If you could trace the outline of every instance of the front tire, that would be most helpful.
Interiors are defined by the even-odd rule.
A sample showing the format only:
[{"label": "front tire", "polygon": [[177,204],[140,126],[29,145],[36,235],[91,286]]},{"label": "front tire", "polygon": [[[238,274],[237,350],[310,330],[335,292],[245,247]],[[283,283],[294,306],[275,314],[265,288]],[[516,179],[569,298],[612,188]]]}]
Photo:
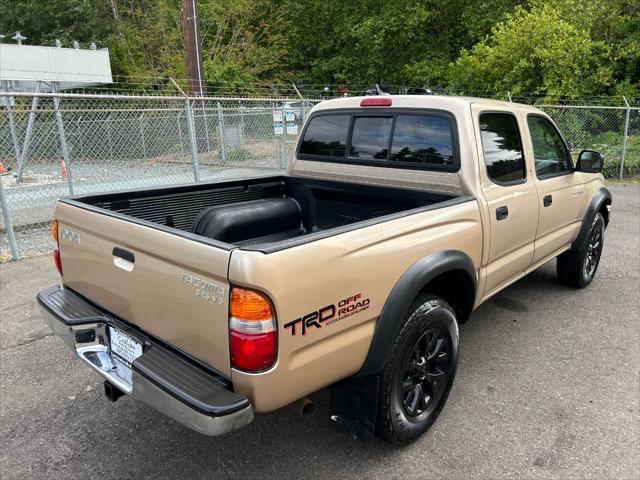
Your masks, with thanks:
[{"label": "front tire", "polygon": [[583,288],[590,284],[594,277],[598,267],[603,247],[605,227],[605,223],[604,218],[601,213],[597,213],[592,223],[588,238],[583,247],[578,250],[570,250],[560,255],[557,259],[557,274],[559,282],[565,285],[576,288]]},{"label": "front tire", "polygon": [[458,327],[454,311],[446,301],[433,295],[421,295],[413,303],[397,336],[382,374],[379,393],[376,430],[378,436],[396,445],[406,445],[414,441],[426,432],[433,424],[444,407],[455,377],[458,355]]}]

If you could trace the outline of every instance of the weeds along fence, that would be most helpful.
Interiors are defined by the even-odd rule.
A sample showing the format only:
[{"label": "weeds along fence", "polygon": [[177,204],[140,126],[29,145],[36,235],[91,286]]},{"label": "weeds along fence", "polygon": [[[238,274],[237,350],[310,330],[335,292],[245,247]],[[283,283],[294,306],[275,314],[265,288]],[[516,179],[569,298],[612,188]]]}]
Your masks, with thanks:
[{"label": "weeds along fence", "polygon": [[[152,187],[284,173],[305,117],[318,99],[258,98],[190,98],[182,96],[147,96],[80,94],[21,94],[0,92],[0,201],[2,208],[0,223],[0,261],[20,258],[50,251],[53,247],[49,232],[55,200],[65,195]],[[605,174],[633,176],[640,174],[640,111],[629,106],[620,107],[545,105],[541,107],[557,122],[575,153],[587,147],[604,152],[606,161]]]}]

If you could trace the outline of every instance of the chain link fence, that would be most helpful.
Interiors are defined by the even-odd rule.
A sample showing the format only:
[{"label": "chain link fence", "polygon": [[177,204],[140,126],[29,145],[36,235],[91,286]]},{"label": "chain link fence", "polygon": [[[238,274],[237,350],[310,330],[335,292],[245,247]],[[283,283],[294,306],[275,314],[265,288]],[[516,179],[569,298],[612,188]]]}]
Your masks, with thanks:
[{"label": "chain link fence", "polygon": [[603,154],[605,161],[603,172],[606,177],[617,177],[621,179],[627,177],[636,177],[640,175],[640,108],[622,107],[613,107],[601,106],[597,107],[579,106],[545,105],[536,105],[547,113],[557,124],[570,147],[575,159],[580,151],[584,149],[595,150]]},{"label": "chain link fence", "polygon": [[0,197],[3,213],[0,223],[0,260],[30,256],[49,251],[53,248],[49,232],[55,200],[64,195],[152,187],[284,173],[306,113],[314,106],[314,100],[201,98],[152,96],[59,95],[16,96],[5,102],[8,108],[0,109],[0,171]]},{"label": "chain link fence", "polygon": [[[182,96],[145,96],[78,94],[0,94],[0,143],[0,198],[3,216],[0,220],[0,261],[20,258],[50,251],[53,247],[49,232],[54,204],[57,198],[67,195],[213,181],[284,173],[305,117],[317,100],[277,98],[189,98]],[[589,148],[604,152],[606,161],[605,174],[632,176],[640,174],[640,109],[628,107],[540,105],[558,124],[574,152]],[[621,170],[622,157],[627,159]]]}]

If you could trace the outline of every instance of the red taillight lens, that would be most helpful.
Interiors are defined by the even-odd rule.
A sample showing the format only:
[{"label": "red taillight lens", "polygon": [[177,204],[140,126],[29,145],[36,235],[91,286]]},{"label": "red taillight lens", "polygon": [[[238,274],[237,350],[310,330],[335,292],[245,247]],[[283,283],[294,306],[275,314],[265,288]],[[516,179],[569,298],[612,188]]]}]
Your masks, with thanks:
[{"label": "red taillight lens", "polygon": [[271,366],[275,362],[276,342],[276,331],[259,334],[249,334],[231,330],[230,337],[231,363],[236,368],[247,371],[258,371],[263,370]]},{"label": "red taillight lens", "polygon": [[61,259],[59,249],[58,225],[57,221],[52,222],[52,238],[56,244],[56,248],[53,253],[54,259],[55,264],[58,271],[61,276],[63,275]]},{"label": "red taillight lens", "polygon": [[55,264],[58,271],[61,276],[63,275],[60,253],[58,249],[55,249],[53,253]]},{"label": "red taillight lens", "polygon": [[373,107],[392,106],[392,99],[388,97],[369,97],[361,100],[360,105],[362,107]]},{"label": "red taillight lens", "polygon": [[233,288],[231,292],[229,328],[230,326],[230,345],[231,363],[234,368],[252,372],[264,370],[272,366],[276,359],[277,341],[275,318],[271,303],[264,294],[256,291],[239,288]]}]

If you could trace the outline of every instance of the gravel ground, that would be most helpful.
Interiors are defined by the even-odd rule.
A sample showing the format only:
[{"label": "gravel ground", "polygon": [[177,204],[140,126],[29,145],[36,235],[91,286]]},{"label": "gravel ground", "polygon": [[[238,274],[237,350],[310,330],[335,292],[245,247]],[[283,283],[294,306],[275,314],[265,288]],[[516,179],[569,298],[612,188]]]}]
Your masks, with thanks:
[{"label": "gravel ground", "polygon": [[546,478],[640,478],[640,348],[640,186],[613,185],[614,209],[598,274],[590,287],[577,291],[557,285],[552,261],[481,306],[461,329],[461,350],[458,374],[448,405],[430,432],[414,445],[400,449],[378,442],[360,443],[329,430],[326,416],[328,397],[326,390],[313,395],[318,407],[315,417],[302,418],[287,410],[259,416],[250,426],[221,438],[207,438],[192,432],[129,398],[112,403],[103,398],[101,380],[72,357],[61,341],[53,336],[33,306],[37,291],[58,281],[50,256],[2,264],[0,310],[0,476],[4,478],[280,478]]}]

